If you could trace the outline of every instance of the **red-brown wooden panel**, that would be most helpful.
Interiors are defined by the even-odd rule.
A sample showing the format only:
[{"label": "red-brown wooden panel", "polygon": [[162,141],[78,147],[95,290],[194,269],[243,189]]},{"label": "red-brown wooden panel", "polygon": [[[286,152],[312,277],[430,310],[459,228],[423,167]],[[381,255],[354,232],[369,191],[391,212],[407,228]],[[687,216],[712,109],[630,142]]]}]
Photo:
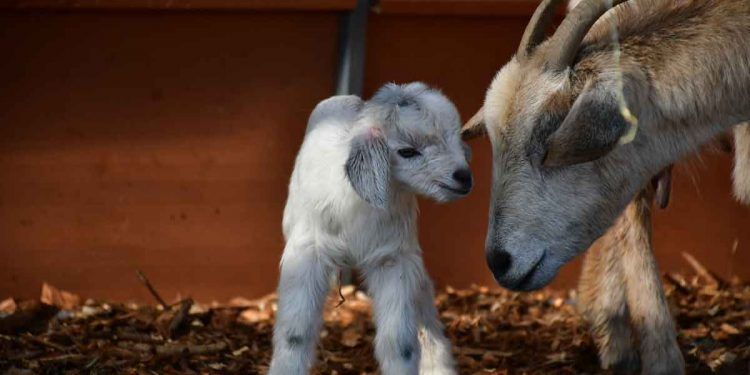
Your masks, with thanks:
[{"label": "red-brown wooden panel", "polygon": [[274,289],[283,242],[280,227],[289,173],[311,108],[333,91],[339,18],[335,13],[7,13],[0,16],[0,48],[6,52],[0,63],[0,186],[0,295],[37,296],[42,280],[90,297],[125,299],[149,297],[135,277],[134,270],[140,267],[167,296],[190,294],[202,300],[225,299],[233,295],[259,295]]},{"label": "red-brown wooden panel", "polygon": [[103,1],[99,0],[6,0],[0,4],[0,9],[33,10],[108,10],[112,11],[131,10],[259,10],[312,10],[333,11],[352,10],[357,0],[107,0]]},{"label": "red-brown wooden panel", "polygon": [[[531,16],[539,4],[539,0],[381,0],[376,7],[376,11],[385,14],[400,14],[443,15],[484,16]],[[563,10],[561,7],[561,15]]]},{"label": "red-brown wooden panel", "polygon": [[[142,268],[166,297],[189,294],[201,301],[224,300],[236,295],[255,296],[274,290],[283,242],[280,225],[288,178],[310,109],[334,89],[338,13],[119,12],[28,12],[0,12],[0,49],[5,52],[0,62],[0,143],[0,296],[36,297],[43,280],[88,297],[151,300],[133,273]],[[420,80],[442,88],[455,102],[465,118],[478,108],[494,72],[513,54],[528,17],[490,17],[416,16],[405,14],[371,14],[365,74],[366,96],[384,83]],[[719,274],[750,277],[750,210],[734,202],[730,195],[729,156],[708,154],[677,167],[672,207],[656,214],[654,239],[660,264],[667,270],[688,270],[679,253],[686,250]],[[490,193],[491,157],[487,140],[473,140],[476,189],[467,199],[443,206],[422,202],[420,233],[429,271],[441,285],[494,284],[482,255]],[[573,286],[577,273],[576,264],[564,270],[556,286]]]}]

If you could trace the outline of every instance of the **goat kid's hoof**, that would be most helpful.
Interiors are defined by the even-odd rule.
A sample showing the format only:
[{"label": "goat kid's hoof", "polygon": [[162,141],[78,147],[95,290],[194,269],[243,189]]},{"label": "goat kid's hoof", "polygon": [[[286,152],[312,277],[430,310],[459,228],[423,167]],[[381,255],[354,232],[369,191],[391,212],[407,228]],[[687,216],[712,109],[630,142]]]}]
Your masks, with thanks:
[{"label": "goat kid's hoof", "polygon": [[604,356],[600,358],[602,369],[611,369],[614,374],[619,375],[635,375],[640,373],[641,367],[641,361],[637,351],[630,349],[616,356]]},{"label": "goat kid's hoof", "polygon": [[435,367],[430,366],[424,367],[419,369],[419,375],[458,375],[455,369],[447,367]]},{"label": "goat kid's hoof", "polygon": [[685,365],[683,357],[678,347],[675,345],[656,355],[644,355],[642,362],[642,375],[685,375]]}]

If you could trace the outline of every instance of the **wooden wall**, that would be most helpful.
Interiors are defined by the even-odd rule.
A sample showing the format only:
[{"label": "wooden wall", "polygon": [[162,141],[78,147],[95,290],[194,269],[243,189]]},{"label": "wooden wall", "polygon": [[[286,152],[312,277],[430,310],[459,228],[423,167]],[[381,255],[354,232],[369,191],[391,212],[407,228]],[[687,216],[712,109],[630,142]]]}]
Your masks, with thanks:
[{"label": "wooden wall", "polygon": [[[289,173],[309,114],[316,102],[330,95],[334,86],[339,14],[335,11],[196,11],[10,10],[0,11],[0,84],[0,296],[36,297],[43,280],[88,297],[149,300],[133,271],[141,268],[166,296],[190,295],[202,301],[223,300],[236,295],[258,296],[274,289],[282,245],[280,224]],[[493,75],[514,50],[528,16],[527,8],[496,8],[488,16],[458,15],[450,9],[427,15],[418,15],[402,4],[384,1],[381,14],[370,14],[364,87],[367,96],[384,83],[420,80],[442,88],[466,117],[476,110]],[[687,250],[719,274],[750,277],[750,211],[730,199],[729,156],[709,154],[677,167],[673,205],[666,211],[657,213],[655,243],[663,269],[688,270],[679,253]],[[421,238],[430,272],[441,285],[494,284],[482,256],[489,197],[490,155],[486,140],[473,141],[476,188],[469,198],[449,205],[422,204]],[[564,288],[576,282],[576,264],[565,270],[556,285]]]}]

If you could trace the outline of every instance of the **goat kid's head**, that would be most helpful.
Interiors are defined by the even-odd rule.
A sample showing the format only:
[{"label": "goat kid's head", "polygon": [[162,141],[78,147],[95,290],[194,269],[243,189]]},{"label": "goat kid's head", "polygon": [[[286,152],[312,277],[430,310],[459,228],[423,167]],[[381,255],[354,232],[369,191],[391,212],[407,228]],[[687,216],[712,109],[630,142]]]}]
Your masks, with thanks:
[{"label": "goat kid's head", "polygon": [[455,107],[445,96],[421,83],[412,83],[404,85],[386,84],[366,103],[361,111],[357,126],[353,130],[350,153],[346,165],[346,173],[354,189],[365,201],[379,208],[387,207],[394,188],[404,188],[440,202],[446,202],[468,195],[472,186],[472,176],[468,167],[469,149],[460,136],[460,117]]},{"label": "goat kid's head", "polygon": [[[483,108],[463,127],[462,134],[466,140],[487,133],[493,147],[493,183],[486,251],[487,262],[497,281],[505,287],[514,290],[533,290],[548,285],[561,266],[588,248],[611,225],[627,203],[655,172],[639,165],[645,157],[633,152],[635,145],[644,143],[644,135],[635,132],[642,105],[639,101],[644,80],[636,66],[624,60],[618,64],[614,50],[608,49],[585,61],[574,62],[583,38],[591,27],[610,7],[605,0],[583,1],[569,13],[552,37],[543,42],[545,28],[549,25],[559,0],[544,0],[534,14],[524,34],[516,56],[497,73],[487,92]],[[612,6],[624,1],[614,0]]]}]

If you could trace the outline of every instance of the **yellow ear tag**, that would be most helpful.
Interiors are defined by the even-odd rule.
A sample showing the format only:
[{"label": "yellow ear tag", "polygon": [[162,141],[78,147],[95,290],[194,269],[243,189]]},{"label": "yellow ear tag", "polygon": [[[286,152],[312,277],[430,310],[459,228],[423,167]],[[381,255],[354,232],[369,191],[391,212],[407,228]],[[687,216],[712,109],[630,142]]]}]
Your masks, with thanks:
[{"label": "yellow ear tag", "polygon": [[638,128],[638,121],[637,117],[632,114],[626,106],[621,106],[621,114],[626,121],[630,124],[630,126],[626,133],[619,139],[618,144],[623,145],[630,143],[634,140],[637,134]]}]

